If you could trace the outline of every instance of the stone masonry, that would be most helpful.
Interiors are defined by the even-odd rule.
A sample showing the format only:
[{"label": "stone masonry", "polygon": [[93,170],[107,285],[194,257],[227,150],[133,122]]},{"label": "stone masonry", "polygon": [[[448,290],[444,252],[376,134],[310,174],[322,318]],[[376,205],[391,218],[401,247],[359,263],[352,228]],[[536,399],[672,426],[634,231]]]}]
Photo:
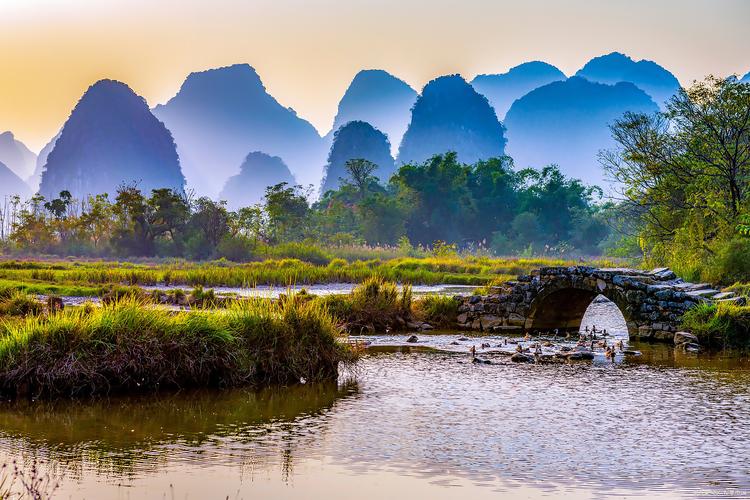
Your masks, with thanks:
[{"label": "stone masonry", "polygon": [[566,267],[545,267],[495,288],[490,295],[462,297],[459,305],[458,326],[465,329],[493,332],[522,333],[526,331],[578,331],[583,316],[588,306],[597,296],[602,295],[616,304],[625,318],[630,338],[672,341],[684,311],[703,301],[730,301],[737,302],[745,300],[730,292],[721,292],[705,284],[687,283],[680,279],[668,268],[655,269],[651,272],[624,268],[598,268],[583,266]]}]

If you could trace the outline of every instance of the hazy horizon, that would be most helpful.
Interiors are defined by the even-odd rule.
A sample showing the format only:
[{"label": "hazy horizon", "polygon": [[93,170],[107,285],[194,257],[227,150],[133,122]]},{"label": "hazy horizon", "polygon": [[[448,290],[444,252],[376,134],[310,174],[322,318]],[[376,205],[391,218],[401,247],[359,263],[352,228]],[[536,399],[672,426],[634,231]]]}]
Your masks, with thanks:
[{"label": "hazy horizon", "polygon": [[360,1],[344,5],[329,0],[318,2],[259,0],[248,6],[232,0],[218,0],[209,6],[194,0],[179,3],[113,0],[103,0],[92,6],[81,0],[6,0],[0,4],[0,68],[0,131],[9,130],[36,152],[57,132],[88,85],[104,77],[124,81],[153,106],[172,98],[189,72],[244,62],[257,69],[270,94],[313,124],[322,136],[331,128],[338,102],[352,78],[360,69],[381,68],[408,82],[418,92],[427,81],[442,74],[461,73],[467,80],[480,73],[502,73],[522,62],[539,59],[553,64],[569,76],[595,56],[618,51],[637,59],[651,59],[674,73],[683,85],[709,74],[723,75],[750,72],[750,42],[746,34],[746,22],[750,17],[750,3],[742,0],[631,2],[627,5],[606,3],[591,5],[582,0],[563,2],[536,0],[523,3],[468,0],[457,6],[445,0],[428,2]]}]

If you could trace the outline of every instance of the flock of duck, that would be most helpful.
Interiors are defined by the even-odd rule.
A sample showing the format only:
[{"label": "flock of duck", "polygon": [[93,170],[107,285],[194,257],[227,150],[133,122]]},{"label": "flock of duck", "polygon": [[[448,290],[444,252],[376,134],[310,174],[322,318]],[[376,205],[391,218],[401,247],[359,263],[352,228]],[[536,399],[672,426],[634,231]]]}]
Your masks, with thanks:
[{"label": "flock of duck", "polygon": [[[524,363],[536,363],[575,360],[594,360],[597,354],[601,354],[608,360],[614,362],[618,355],[639,355],[640,352],[627,349],[623,340],[612,339],[605,329],[599,331],[594,324],[590,329],[587,325],[584,330],[576,335],[569,332],[561,335],[557,329],[551,332],[527,332],[523,338],[504,338],[501,343],[494,346],[486,342],[481,343],[479,348],[485,350],[485,354],[492,353],[510,356],[511,362]],[[471,345],[469,351],[473,363],[491,364],[492,361],[477,356],[477,345]],[[459,341],[469,341],[467,337],[461,337]],[[461,345],[457,340],[450,345]]]}]

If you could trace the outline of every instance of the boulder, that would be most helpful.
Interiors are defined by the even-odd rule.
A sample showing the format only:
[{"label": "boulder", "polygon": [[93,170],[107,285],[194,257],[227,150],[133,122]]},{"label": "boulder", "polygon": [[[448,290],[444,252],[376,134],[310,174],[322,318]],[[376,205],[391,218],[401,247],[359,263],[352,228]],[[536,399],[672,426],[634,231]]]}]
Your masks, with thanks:
[{"label": "boulder", "polygon": [[677,278],[676,274],[668,268],[658,268],[651,271],[650,274],[656,278],[662,280],[672,280]]},{"label": "boulder", "polygon": [[534,357],[521,353],[514,353],[510,358],[511,362],[522,363],[530,363],[534,361]]},{"label": "boulder", "polygon": [[574,361],[577,360],[594,360],[594,353],[591,351],[585,350],[587,351],[575,351],[568,353],[564,355],[566,359]]},{"label": "boulder", "polygon": [[526,320],[524,317],[517,313],[512,313],[508,315],[507,324],[513,326],[522,326],[525,324]]},{"label": "boulder", "polygon": [[502,326],[503,322],[503,319],[497,316],[493,315],[483,315],[480,319],[481,326],[483,330],[489,330],[493,328],[498,326]]},{"label": "boulder", "polygon": [[675,333],[665,330],[655,330],[653,333],[653,339],[659,341],[674,341]]},{"label": "boulder", "polygon": [[418,337],[415,335],[410,335],[406,340],[407,343],[417,343],[418,341]]},{"label": "boulder", "polygon": [[699,344],[699,338],[692,333],[681,331],[674,333],[674,341],[675,345],[679,345],[692,343]]}]

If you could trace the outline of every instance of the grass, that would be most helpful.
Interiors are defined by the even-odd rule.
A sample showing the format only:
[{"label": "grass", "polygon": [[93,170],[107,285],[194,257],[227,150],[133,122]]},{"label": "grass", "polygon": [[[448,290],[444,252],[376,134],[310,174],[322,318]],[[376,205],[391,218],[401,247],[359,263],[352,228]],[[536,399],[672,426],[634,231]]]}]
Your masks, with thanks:
[{"label": "grass", "polygon": [[40,302],[24,292],[14,290],[12,291],[0,292],[0,317],[7,316],[23,317],[37,315],[42,313],[44,308],[41,302]]},{"label": "grass", "polygon": [[714,347],[731,347],[750,348],[750,306],[740,306],[728,303],[702,303],[688,310],[682,318],[682,327],[696,335],[699,339],[702,345]]},{"label": "grass", "polygon": [[750,296],[750,283],[739,282],[735,282],[735,283],[723,289],[723,291],[728,292],[733,292],[740,296]]},{"label": "grass", "polygon": [[[541,266],[562,265],[573,265],[578,262],[555,259],[530,259],[471,256],[463,257],[454,255],[442,257],[400,257],[389,259],[348,260],[340,257],[322,258],[315,263],[297,259],[279,258],[239,264],[221,260],[204,263],[173,261],[146,263],[92,262],[40,261],[9,261],[0,266],[0,287],[4,283],[22,287],[31,293],[88,296],[101,295],[104,285],[163,285],[250,287],[257,285],[285,286],[324,283],[359,283],[376,276],[388,281],[416,284],[455,284],[480,286],[509,279]],[[618,264],[610,261],[595,261],[590,264],[604,267]]]},{"label": "grass", "polygon": [[437,295],[427,295],[414,302],[413,308],[414,316],[420,320],[428,323],[435,327],[455,327],[457,319],[459,302],[452,297]]},{"label": "grass", "polygon": [[346,344],[338,341],[338,332],[331,316],[322,303],[315,301],[289,301],[247,300],[234,303],[224,310],[176,312],[155,308],[133,298],[125,298],[100,308],[69,308],[47,315],[29,316],[20,321],[2,323],[0,327],[0,392],[8,396],[80,396],[121,392],[138,392],[191,387],[223,387],[260,384],[293,384],[302,380],[315,381],[335,378],[339,363],[353,361],[356,355]]}]

